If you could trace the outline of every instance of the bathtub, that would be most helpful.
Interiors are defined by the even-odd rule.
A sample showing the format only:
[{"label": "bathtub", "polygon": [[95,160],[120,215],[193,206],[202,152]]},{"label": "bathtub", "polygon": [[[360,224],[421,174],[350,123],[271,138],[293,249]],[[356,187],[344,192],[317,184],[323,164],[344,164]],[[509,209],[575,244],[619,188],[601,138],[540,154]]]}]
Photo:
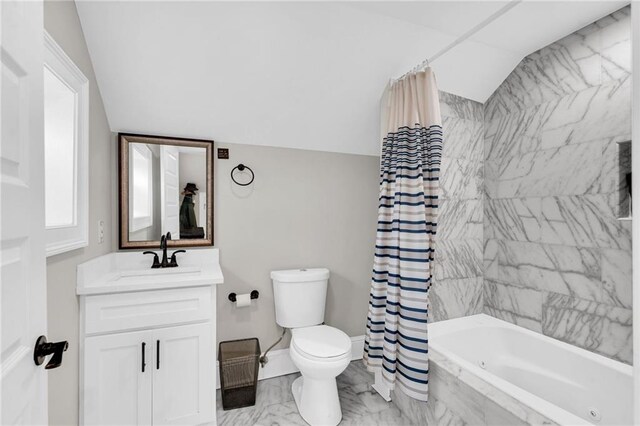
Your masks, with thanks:
[{"label": "bathtub", "polygon": [[[493,399],[496,407],[520,404],[536,416],[533,420],[520,416],[521,423],[572,425],[632,425],[633,408],[632,367],[487,315],[481,314],[429,324],[429,349],[432,368],[445,369],[458,379],[472,385],[477,393]],[[434,391],[430,379],[430,397],[438,398],[438,385],[434,383]],[[448,392],[448,399],[456,398],[456,392]],[[484,424],[494,424],[498,421],[486,419]]]}]

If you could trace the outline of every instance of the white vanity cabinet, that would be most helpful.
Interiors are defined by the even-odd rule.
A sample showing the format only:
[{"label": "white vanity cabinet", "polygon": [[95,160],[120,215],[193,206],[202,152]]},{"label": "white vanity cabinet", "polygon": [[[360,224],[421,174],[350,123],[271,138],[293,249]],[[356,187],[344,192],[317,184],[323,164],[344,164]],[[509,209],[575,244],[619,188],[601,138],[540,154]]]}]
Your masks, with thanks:
[{"label": "white vanity cabinet", "polygon": [[[221,283],[223,278],[219,269],[216,249],[192,250],[191,262],[186,261],[183,269],[147,271],[117,260],[119,272],[107,271],[109,277],[100,281],[101,285],[92,285],[85,279],[99,275],[100,263],[114,265],[114,259],[97,258],[78,267],[81,316],[80,333],[81,370],[80,385],[80,423],[88,425],[122,425],[215,424],[215,394],[216,372],[215,319],[216,284]],[[106,256],[143,256],[137,253],[114,253]],[[213,262],[218,267],[207,270],[201,262]]]},{"label": "white vanity cabinet", "polygon": [[215,415],[215,386],[215,358],[212,363],[208,357],[212,351],[211,328],[210,324],[195,324],[161,329],[156,334],[156,357],[153,361],[154,368],[153,385],[153,424],[199,424],[210,421]]},{"label": "white vanity cabinet", "polygon": [[149,331],[142,331],[90,337],[85,339],[84,344],[83,368],[84,372],[80,392],[83,405],[80,410],[82,416],[81,424],[91,425],[104,424],[129,424],[148,425],[152,424],[152,372],[147,368],[145,372],[141,372],[142,354],[142,345],[150,346],[152,337]]}]

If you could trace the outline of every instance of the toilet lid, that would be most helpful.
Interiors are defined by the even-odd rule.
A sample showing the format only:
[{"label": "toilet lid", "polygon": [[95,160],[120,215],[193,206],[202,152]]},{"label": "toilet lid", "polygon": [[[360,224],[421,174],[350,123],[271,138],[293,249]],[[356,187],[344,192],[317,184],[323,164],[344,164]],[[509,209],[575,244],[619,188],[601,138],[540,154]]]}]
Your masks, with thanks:
[{"label": "toilet lid", "polygon": [[337,357],[346,354],[351,348],[351,340],[345,333],[336,328],[324,325],[306,327],[293,329],[292,334],[292,344],[301,351],[313,357],[324,358]]}]

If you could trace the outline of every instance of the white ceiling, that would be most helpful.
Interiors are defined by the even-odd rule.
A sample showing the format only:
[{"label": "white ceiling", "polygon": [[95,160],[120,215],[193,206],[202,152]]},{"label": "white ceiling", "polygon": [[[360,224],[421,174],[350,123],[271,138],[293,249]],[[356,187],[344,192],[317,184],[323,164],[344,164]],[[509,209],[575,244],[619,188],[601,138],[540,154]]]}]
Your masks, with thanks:
[{"label": "white ceiling", "polygon": [[[90,2],[78,1],[77,7],[112,131],[205,138],[227,143],[242,143],[363,154],[378,155],[379,99],[386,83],[437,52],[504,7],[507,2],[447,1],[421,2],[369,2],[347,3],[325,2]],[[521,2],[433,63],[440,89],[483,103],[524,56],[622,7],[627,1]]]}]

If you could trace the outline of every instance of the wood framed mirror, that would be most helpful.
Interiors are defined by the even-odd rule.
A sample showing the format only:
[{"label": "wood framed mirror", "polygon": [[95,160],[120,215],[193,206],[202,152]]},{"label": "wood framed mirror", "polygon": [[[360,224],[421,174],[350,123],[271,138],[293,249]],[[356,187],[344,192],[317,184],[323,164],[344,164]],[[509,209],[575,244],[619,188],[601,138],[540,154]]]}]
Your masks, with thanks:
[{"label": "wood framed mirror", "polygon": [[191,139],[123,133],[118,133],[119,201],[119,249],[133,249],[156,248],[160,247],[160,237],[168,232],[172,234],[168,245],[174,247],[213,246],[213,140]]}]

